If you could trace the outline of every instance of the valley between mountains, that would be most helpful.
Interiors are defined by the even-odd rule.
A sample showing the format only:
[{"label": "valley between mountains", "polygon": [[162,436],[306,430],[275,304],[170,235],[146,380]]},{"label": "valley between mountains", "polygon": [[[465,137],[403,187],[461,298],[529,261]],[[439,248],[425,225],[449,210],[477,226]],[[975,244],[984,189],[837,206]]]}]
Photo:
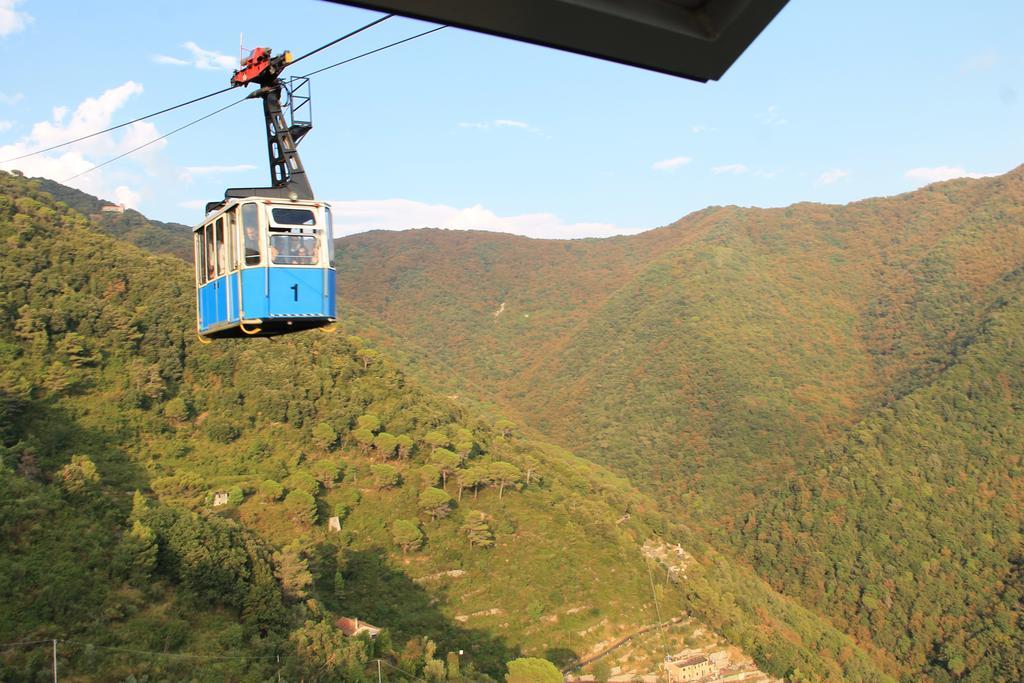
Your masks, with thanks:
[{"label": "valley between mountains", "polygon": [[[0,310],[7,323],[0,334],[1,586],[0,641],[61,639],[60,667],[83,676],[264,680],[376,680],[377,660],[428,680],[499,681],[517,657],[543,657],[575,675],[603,674],[604,663],[631,674],[655,673],[666,653],[749,656],[764,675],[794,680],[1019,680],[1024,678],[1024,423],[1024,168],[1000,177],[936,183],[911,193],[839,206],[801,204],[779,209],[711,207],[636,236],[562,241],[438,229],[358,234],[337,240],[340,324],[334,332],[200,345],[195,341],[190,237],[185,227],[152,221],[138,213],[103,214],[104,201],[48,181],[0,174]],[[27,648],[0,655],[2,677],[21,679],[48,673],[49,650]],[[341,618],[356,618],[385,629],[378,639],[344,637]],[[177,659],[129,655],[130,649],[209,657],[201,674]],[[643,630],[604,658],[586,661]]]}]

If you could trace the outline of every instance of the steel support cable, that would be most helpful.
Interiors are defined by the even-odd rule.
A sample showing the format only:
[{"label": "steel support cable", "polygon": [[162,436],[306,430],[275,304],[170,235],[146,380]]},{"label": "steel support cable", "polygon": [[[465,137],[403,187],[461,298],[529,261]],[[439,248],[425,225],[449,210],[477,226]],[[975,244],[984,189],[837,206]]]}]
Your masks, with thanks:
[{"label": "steel support cable", "polygon": [[127,151],[59,182],[64,184],[83,175],[87,174],[164,139],[180,131],[190,127],[249,99],[245,97],[179,127],[167,133],[142,144]]},{"label": "steel support cable", "polygon": [[165,652],[144,650],[96,644],[73,640],[59,640],[60,643],[71,644],[81,647],[101,649],[123,653],[176,658],[215,660],[249,660],[274,659],[277,655],[212,655],[187,652]]},{"label": "steel support cable", "polygon": [[202,96],[126,122],[55,145],[1,161],[1,165],[47,152],[107,133],[145,120],[201,101],[224,93],[233,90],[235,85],[227,88]]},{"label": "steel support cable", "polygon": [[[237,87],[235,85],[213,92],[135,119],[58,144],[1,161],[0,165],[16,161],[57,149],[126,127],[135,123],[140,122],[230,91]],[[347,39],[380,23],[394,16],[389,14],[319,47],[292,61],[293,64]]]},{"label": "steel support cable", "polygon": [[[248,99],[247,97],[230,104],[154,139],[66,179],[60,182],[65,183],[91,172],[153,144],[191,126],[215,115]],[[301,77],[306,78],[396,46],[439,31],[448,26],[439,26],[423,32],[358,55],[314,71]],[[389,15],[373,23],[378,23],[394,15]],[[348,35],[354,35],[357,31]]]},{"label": "steel support cable", "polygon": [[17,647],[29,646],[43,644],[51,644],[54,639],[46,639],[44,640],[22,641],[18,642],[0,643],[0,649],[9,649]]},{"label": "steel support cable", "polygon": [[292,60],[291,64],[294,64],[332,46],[385,21],[396,15],[388,14],[353,31],[321,46],[297,58]]},{"label": "steel support cable", "polygon": [[302,76],[302,78],[306,78],[359,59],[382,51],[427,35],[448,27],[446,26],[439,26],[434,28],[378,48],[313,71]]}]

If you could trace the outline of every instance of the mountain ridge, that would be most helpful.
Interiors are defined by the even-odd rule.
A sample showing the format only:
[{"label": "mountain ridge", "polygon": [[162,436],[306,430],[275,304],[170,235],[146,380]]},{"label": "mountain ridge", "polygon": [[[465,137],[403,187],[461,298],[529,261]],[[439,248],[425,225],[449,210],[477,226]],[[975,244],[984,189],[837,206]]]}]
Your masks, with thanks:
[{"label": "mountain ridge", "polygon": [[[531,269],[509,274],[482,266],[476,253],[500,254],[505,241],[482,234],[433,233],[430,259],[405,258],[402,279],[387,279],[392,254],[416,254],[424,235],[358,235],[339,239],[340,302],[402,334],[396,338],[376,334],[377,341],[427,357],[417,366],[436,383],[451,382],[451,367],[464,377],[460,390],[521,418],[526,424],[623,474],[709,538],[743,555],[743,513],[786,497],[788,485],[803,478],[802,467],[887,406],[936,383],[969,352],[1002,302],[1021,295],[1014,276],[1024,262],[1024,166],[1000,177],[945,181],[890,198],[868,199],[841,206],[806,203],[774,209],[717,208],[696,212],[671,225],[635,236],[589,241],[580,258],[553,259],[553,243],[519,242],[512,262],[526,260]],[[921,658],[919,650],[909,659],[931,678],[948,674],[949,660]],[[781,567],[755,562],[777,588]],[[541,258],[523,257],[534,245]]]},{"label": "mountain ridge", "polygon": [[[0,621],[3,640],[56,635],[116,649],[143,637],[152,650],[238,655],[234,663],[208,669],[200,680],[274,676],[263,656],[280,654],[289,677],[366,679],[368,658],[381,655],[420,673],[446,664],[432,654],[469,643],[464,679],[485,681],[521,650],[565,661],[581,644],[580,630],[594,641],[650,620],[649,579],[639,546],[652,537],[684,542],[697,559],[685,585],[657,581],[662,608],[714,617],[714,627],[780,676],[799,670],[821,677],[888,680],[881,668],[845,637],[663,517],[654,503],[615,476],[554,446],[486,420],[412,383],[401,370],[357,337],[312,333],[274,342],[260,340],[200,346],[192,336],[192,272],[180,259],[153,255],[99,233],[99,228],[26,180],[0,173],[0,238],[12,247],[1,262],[0,403],[0,478],[7,489],[26,493],[1,505],[4,546],[0,567],[6,602],[19,608]],[[388,628],[391,638],[376,645],[342,639],[330,623],[347,611]],[[181,668],[111,656],[103,662],[108,674],[182,676]],[[4,676],[41,675],[49,661],[29,653],[0,662]],[[62,651],[61,670],[96,673],[98,662],[85,650]],[[433,450],[449,446],[463,455],[441,486]],[[23,570],[47,566],[68,585],[91,587],[55,601],[45,572]],[[454,568],[466,573],[436,586],[415,581]],[[466,496],[439,508],[444,488],[456,495],[455,478]],[[772,624],[786,624],[793,640],[775,643]],[[70,539],[54,532],[53,523],[82,531]],[[323,525],[330,512],[341,521],[338,533]],[[75,550],[89,553],[89,564],[71,562]],[[197,610],[195,601],[213,600],[213,612]],[[33,610],[25,601],[37,595],[50,596]],[[224,492],[229,503],[215,510],[216,494]],[[569,612],[589,601],[592,609]]]}]

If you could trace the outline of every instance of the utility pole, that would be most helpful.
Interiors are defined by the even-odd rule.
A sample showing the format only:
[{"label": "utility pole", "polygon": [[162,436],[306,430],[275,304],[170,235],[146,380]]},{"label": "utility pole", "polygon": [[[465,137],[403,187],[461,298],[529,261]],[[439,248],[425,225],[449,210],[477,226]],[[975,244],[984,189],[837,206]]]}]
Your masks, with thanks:
[{"label": "utility pole", "polygon": [[57,640],[53,638],[52,643],[52,660],[53,682],[58,683],[57,662]]},{"label": "utility pole", "polygon": [[377,661],[378,677],[378,683],[382,683],[381,662],[381,661],[378,657]]}]

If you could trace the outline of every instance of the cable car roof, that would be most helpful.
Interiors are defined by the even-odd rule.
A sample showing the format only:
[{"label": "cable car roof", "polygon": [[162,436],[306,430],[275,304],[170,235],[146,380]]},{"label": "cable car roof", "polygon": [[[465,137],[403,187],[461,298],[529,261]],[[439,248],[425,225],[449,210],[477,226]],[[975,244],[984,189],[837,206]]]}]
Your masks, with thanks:
[{"label": "cable car roof", "polygon": [[788,0],[328,0],[341,4],[353,5],[459,27],[608,60],[702,82],[719,79],[786,4]]}]

